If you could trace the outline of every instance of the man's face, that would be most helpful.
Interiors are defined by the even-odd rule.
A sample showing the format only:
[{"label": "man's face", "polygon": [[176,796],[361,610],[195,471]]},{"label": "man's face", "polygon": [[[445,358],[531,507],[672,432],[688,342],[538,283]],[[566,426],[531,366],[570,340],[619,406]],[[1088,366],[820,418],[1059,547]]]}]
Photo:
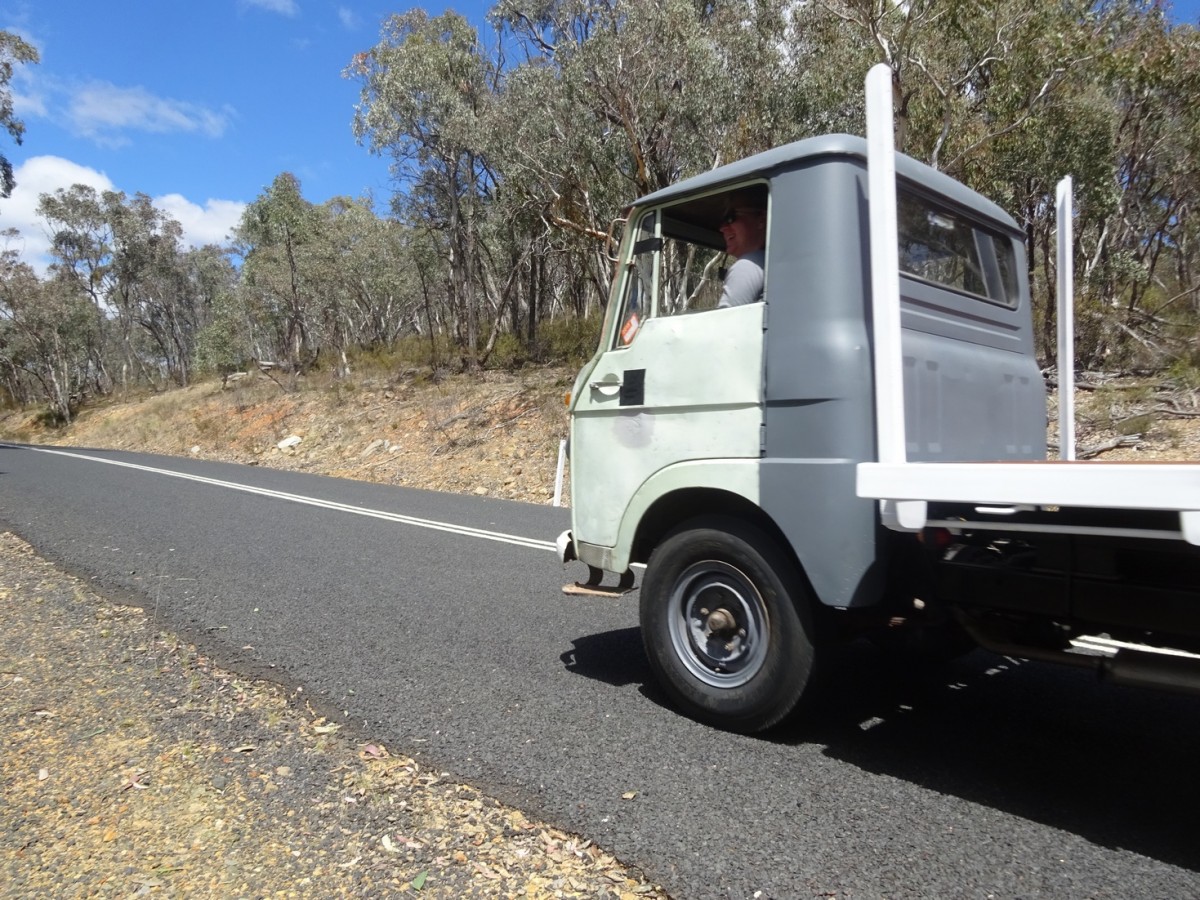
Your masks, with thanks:
[{"label": "man's face", "polygon": [[761,249],[765,243],[765,211],[738,207],[730,210],[723,218],[720,230],[726,244],[726,251],[731,255],[739,258],[750,252]]}]

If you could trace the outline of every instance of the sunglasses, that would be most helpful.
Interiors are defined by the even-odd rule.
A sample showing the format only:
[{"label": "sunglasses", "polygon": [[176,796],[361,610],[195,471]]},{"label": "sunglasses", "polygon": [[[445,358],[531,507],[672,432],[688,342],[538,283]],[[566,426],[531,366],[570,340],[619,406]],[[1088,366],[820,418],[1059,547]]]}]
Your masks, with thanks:
[{"label": "sunglasses", "polygon": [[726,212],[720,220],[720,225],[724,226],[732,224],[742,218],[747,214],[754,214],[760,212],[757,210],[745,210],[733,209]]}]

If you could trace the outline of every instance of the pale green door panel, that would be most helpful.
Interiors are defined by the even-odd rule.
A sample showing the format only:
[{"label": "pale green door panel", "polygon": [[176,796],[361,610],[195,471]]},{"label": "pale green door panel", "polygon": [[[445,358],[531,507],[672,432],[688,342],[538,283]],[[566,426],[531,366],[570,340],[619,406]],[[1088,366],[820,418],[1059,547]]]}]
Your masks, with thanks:
[{"label": "pale green door panel", "polygon": [[655,472],[684,461],[712,459],[759,458],[761,445],[763,357],[763,304],[752,305],[646,320],[630,345],[602,353],[576,398],[572,419],[571,451],[574,533],[576,540],[607,547],[615,547],[621,520],[634,494]]}]

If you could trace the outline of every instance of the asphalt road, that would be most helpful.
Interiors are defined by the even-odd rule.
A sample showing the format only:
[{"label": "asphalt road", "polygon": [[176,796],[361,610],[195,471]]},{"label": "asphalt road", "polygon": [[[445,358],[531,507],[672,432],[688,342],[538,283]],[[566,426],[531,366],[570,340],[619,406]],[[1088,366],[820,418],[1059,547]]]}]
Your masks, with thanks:
[{"label": "asphalt road", "polygon": [[649,679],[636,625],[636,594],[615,600],[563,596],[559,587],[583,571],[559,566],[550,543],[567,524],[568,511],[239,466],[98,450],[55,451],[0,445],[0,521],[45,555],[112,595],[131,597],[171,628],[199,641],[228,667],[298,685],[397,750],[420,758],[556,824],[591,837],[682,899],[814,897],[1200,897],[1200,700],[1099,684],[1085,673],[975,653],[935,674],[891,670],[867,647],[850,647],[838,657],[821,702],[806,725],[766,739],[730,735],[696,724],[672,711]]}]

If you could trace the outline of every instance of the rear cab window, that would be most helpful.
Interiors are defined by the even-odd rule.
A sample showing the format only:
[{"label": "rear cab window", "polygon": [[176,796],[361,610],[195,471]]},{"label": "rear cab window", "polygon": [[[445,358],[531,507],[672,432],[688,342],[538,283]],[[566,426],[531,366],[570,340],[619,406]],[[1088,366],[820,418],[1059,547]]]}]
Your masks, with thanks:
[{"label": "rear cab window", "polygon": [[1018,306],[1020,298],[1020,284],[1011,237],[973,221],[946,206],[931,201],[914,192],[901,188],[898,194],[899,266],[903,275],[1012,309]]}]

